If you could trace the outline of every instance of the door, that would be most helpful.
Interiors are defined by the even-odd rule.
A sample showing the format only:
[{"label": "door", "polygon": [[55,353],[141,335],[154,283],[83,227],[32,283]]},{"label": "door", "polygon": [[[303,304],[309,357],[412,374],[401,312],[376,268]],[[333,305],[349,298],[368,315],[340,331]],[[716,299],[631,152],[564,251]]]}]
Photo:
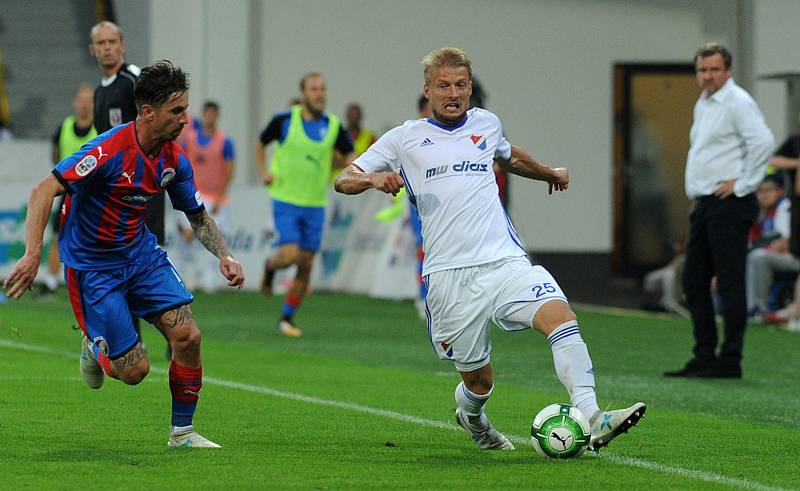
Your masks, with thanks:
[{"label": "door", "polygon": [[699,94],[699,89],[695,81],[694,68],[691,64],[650,65],[646,64],[616,64],[615,69],[614,199],[614,232],[612,258],[612,270],[616,275],[637,276],[666,264],[683,244],[688,227],[688,213],[691,204],[684,193],[684,171],[688,149],[693,107]]}]

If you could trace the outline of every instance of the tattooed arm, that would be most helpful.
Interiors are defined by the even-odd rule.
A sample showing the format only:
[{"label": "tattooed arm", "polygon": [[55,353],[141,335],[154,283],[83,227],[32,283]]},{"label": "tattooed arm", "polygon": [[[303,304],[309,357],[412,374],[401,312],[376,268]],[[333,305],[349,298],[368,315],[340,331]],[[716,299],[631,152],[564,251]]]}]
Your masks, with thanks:
[{"label": "tattooed arm", "polygon": [[189,220],[196,237],[205,247],[209,251],[220,259],[220,271],[227,280],[229,286],[235,286],[241,288],[244,284],[244,274],[241,264],[233,258],[224,241],[224,237],[215,222],[208,214],[205,209],[198,213],[186,215]]}]

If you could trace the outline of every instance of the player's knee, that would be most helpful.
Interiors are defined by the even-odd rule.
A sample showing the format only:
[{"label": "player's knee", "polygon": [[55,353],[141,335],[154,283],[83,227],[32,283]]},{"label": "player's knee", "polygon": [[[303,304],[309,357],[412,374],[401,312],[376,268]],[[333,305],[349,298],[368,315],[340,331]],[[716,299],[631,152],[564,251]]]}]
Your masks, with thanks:
[{"label": "player's knee", "polygon": [[567,302],[560,300],[552,300],[547,302],[538,310],[533,319],[534,327],[543,334],[548,335],[557,327],[565,323],[577,320],[577,317]]},{"label": "player's knee", "polygon": [[148,375],[150,368],[148,359],[143,359],[134,365],[123,369],[120,374],[120,378],[125,384],[132,385],[138,385]]},{"label": "player's knee", "polygon": [[196,326],[191,326],[179,331],[172,341],[173,350],[179,352],[194,351],[199,350],[201,342],[201,334],[199,330]]}]

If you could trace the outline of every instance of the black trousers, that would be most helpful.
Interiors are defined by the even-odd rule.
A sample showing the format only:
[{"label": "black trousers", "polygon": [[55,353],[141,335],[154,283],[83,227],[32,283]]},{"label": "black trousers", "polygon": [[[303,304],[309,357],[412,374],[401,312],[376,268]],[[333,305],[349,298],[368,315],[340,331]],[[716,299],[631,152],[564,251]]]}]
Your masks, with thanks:
[{"label": "black trousers", "polygon": [[724,199],[708,196],[697,201],[690,215],[690,226],[683,280],[683,285],[694,328],[695,345],[693,351],[695,358],[702,361],[711,361],[715,359],[718,340],[714,306],[710,291],[712,277],[717,277],[717,290],[720,300],[720,312],[724,322],[724,338],[718,357],[721,364],[736,366],[740,363],[747,320],[745,275],[746,259],[748,248],[748,230],[758,216],[758,204],[753,193],[740,198],[735,196]]}]

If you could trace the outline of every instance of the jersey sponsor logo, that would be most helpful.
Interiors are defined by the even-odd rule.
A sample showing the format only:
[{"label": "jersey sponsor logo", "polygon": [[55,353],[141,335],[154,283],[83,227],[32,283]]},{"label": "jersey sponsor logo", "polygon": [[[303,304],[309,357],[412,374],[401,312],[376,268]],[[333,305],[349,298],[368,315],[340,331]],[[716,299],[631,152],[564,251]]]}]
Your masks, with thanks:
[{"label": "jersey sponsor logo", "polygon": [[481,150],[486,150],[486,136],[482,135],[471,135],[470,138],[474,145],[480,149]]},{"label": "jersey sponsor logo", "polygon": [[132,179],[135,175],[135,171],[129,175],[127,172],[123,172],[122,175],[122,176],[126,178],[129,184],[132,184]]},{"label": "jersey sponsor logo", "polygon": [[469,161],[463,161],[458,164],[454,164],[452,167],[454,172],[486,172],[488,168],[488,164],[472,163]]},{"label": "jersey sponsor logo", "polygon": [[488,171],[489,164],[473,163],[470,161],[466,160],[459,163],[451,165],[446,165],[438,166],[426,169],[426,179],[446,174],[451,170],[455,173],[466,173],[466,175],[473,175],[476,173],[484,173]]},{"label": "jersey sponsor logo", "polygon": [[98,160],[94,156],[90,155],[86,155],[83,159],[79,161],[75,167],[75,171],[78,176],[83,177],[93,170],[97,166]]},{"label": "jersey sponsor logo", "polygon": [[165,167],[161,173],[160,186],[163,188],[169,185],[174,179],[176,174],[175,169],[169,167]]},{"label": "jersey sponsor logo", "polygon": [[109,154],[103,152],[102,150],[102,146],[98,146],[97,148],[98,152],[98,158],[97,156],[98,161],[101,160],[104,156],[108,156]]},{"label": "jersey sponsor logo", "polygon": [[422,147],[433,145],[434,145],[434,142],[432,141],[427,137],[425,138],[424,138],[419,146]]},{"label": "jersey sponsor logo", "polygon": [[109,108],[109,123],[111,127],[119,126],[122,122],[122,115],[121,108]]},{"label": "jersey sponsor logo", "polygon": [[445,174],[447,171],[449,166],[448,165],[444,165],[444,166],[433,167],[426,170],[426,178],[430,178],[439,175]]},{"label": "jersey sponsor logo", "polygon": [[152,197],[151,196],[143,195],[126,195],[121,198],[121,199],[126,202],[131,202],[146,203],[150,201]]}]

